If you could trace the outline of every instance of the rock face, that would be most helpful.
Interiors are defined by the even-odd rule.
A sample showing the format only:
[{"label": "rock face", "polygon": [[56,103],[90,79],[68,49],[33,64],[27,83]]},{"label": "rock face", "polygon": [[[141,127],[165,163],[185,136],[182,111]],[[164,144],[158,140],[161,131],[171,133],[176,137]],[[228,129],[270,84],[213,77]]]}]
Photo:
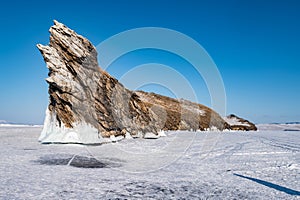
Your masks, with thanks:
[{"label": "rock face", "polygon": [[226,122],[214,111],[202,105],[183,100],[178,100],[156,94],[139,91],[131,91],[126,88],[114,78],[104,71],[98,66],[96,49],[88,40],[59,22],[54,21],[54,25],[50,29],[50,43],[46,46],[39,44],[37,46],[43,56],[49,70],[49,76],[46,80],[49,85],[49,90],[50,100],[45,119],[44,128],[39,140],[45,143],[99,143],[107,141],[107,137],[112,139],[125,137],[158,137],[162,130],[205,130],[212,127],[220,130],[227,129],[231,129],[230,125]]},{"label": "rock face", "polygon": [[257,129],[257,127],[252,123],[247,120],[241,118],[233,114],[231,114],[225,118],[225,121],[230,125],[231,129],[232,130],[236,130],[249,131],[253,130],[256,131]]}]

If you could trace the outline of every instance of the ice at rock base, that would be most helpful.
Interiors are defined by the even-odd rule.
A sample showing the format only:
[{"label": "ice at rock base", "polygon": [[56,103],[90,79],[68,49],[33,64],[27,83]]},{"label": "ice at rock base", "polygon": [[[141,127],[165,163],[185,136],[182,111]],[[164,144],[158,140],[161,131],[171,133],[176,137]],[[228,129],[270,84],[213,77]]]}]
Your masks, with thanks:
[{"label": "ice at rock base", "polygon": [[55,114],[51,114],[49,110],[47,108],[46,112],[46,116],[43,129],[41,134],[38,140],[42,143],[80,143],[84,144],[103,143],[109,142],[112,141],[108,138],[103,138],[98,132],[98,130],[93,127],[92,126],[85,123],[81,123],[77,124],[72,128],[69,128],[65,127],[62,123],[59,127],[59,123],[56,118]]},{"label": "ice at rock base", "polygon": [[[126,139],[132,139],[132,137],[128,132],[125,136],[116,136],[112,135],[108,138],[102,137],[99,133],[97,129],[88,124],[84,123],[79,123],[75,124],[73,128],[66,128],[63,124],[59,125],[59,123],[56,118],[55,114],[51,114],[51,113],[47,108],[46,112],[46,116],[42,132],[38,140],[42,143],[67,143],[90,144],[100,144],[120,141],[125,138]],[[144,134],[140,132],[134,137],[142,137],[146,139],[156,139],[160,137],[165,137],[166,135],[162,129],[157,135],[149,132]]]}]

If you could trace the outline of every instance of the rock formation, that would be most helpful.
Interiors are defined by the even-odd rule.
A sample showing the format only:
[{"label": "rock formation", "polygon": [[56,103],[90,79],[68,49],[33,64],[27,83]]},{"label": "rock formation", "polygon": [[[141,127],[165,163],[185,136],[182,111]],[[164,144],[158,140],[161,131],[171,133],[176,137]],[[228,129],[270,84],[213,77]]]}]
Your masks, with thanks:
[{"label": "rock formation", "polygon": [[257,129],[257,127],[252,123],[247,120],[241,118],[233,114],[231,114],[225,118],[225,121],[230,125],[230,129],[233,130],[249,131],[253,130],[256,131]]},{"label": "rock formation", "polygon": [[226,122],[215,112],[211,109],[202,105],[183,100],[178,100],[156,94],[139,91],[131,91],[127,89],[117,80],[101,69],[98,65],[96,48],[85,38],[57,21],[54,21],[54,25],[50,29],[50,43],[46,46],[39,44],[37,46],[43,56],[49,70],[49,76],[46,80],[49,85],[49,92],[50,98],[43,130],[39,140],[45,143],[99,143],[107,141],[107,137],[113,140],[117,138],[128,137],[158,137],[162,130],[206,130],[210,128],[214,128],[220,130],[227,129],[231,129],[230,125]]}]

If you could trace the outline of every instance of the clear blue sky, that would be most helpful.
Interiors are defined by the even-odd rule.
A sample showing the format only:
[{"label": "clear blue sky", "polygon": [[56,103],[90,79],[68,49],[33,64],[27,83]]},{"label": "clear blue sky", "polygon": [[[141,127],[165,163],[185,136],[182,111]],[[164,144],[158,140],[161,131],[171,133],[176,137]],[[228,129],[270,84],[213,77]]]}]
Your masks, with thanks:
[{"label": "clear blue sky", "polygon": [[[294,0],[265,0],[191,1],[128,0],[92,1],[65,1],[65,3],[56,0],[48,1],[10,1],[1,1],[0,12],[1,27],[0,38],[0,119],[16,122],[41,124],[44,119],[44,113],[48,102],[47,85],[44,80],[47,76],[47,69],[41,55],[35,45],[38,43],[47,44],[49,40],[48,28],[53,24],[52,20],[56,19],[88,38],[95,45],[115,34],[128,29],[151,26],[170,28],[181,32],[191,37],[201,44],[214,60],[223,78],[227,96],[227,113],[234,113],[258,123],[269,122],[300,121],[300,86],[299,82],[300,70],[300,1]],[[132,52],[119,60],[109,71],[113,75],[119,78],[124,70],[139,64],[150,62],[157,62],[180,68],[185,73],[192,77],[193,72],[189,70],[188,63],[174,55],[154,50]],[[198,98],[200,103],[210,106],[209,97],[203,80],[192,80],[199,88]],[[150,90],[156,88],[144,88]]]}]

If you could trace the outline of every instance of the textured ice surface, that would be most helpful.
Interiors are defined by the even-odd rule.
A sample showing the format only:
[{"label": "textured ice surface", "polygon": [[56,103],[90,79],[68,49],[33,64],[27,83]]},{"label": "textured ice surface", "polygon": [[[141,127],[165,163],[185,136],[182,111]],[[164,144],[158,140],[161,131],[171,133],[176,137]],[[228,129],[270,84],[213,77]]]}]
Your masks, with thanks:
[{"label": "textured ice surface", "polygon": [[41,127],[0,127],[0,158],[0,199],[299,199],[300,183],[300,138],[299,132],[292,131],[270,132],[179,132],[166,132],[167,136],[156,139],[129,139],[97,146],[87,146],[71,144],[60,144],[42,145],[37,140],[42,129]]}]

